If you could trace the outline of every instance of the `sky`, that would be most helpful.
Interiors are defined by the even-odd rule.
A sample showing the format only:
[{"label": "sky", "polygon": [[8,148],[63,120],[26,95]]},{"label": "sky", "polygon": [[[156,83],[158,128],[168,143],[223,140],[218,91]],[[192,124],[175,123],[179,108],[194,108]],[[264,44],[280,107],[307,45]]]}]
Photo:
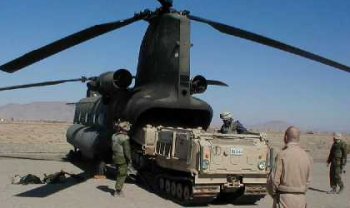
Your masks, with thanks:
[{"label": "sky", "polygon": [[[191,76],[202,75],[209,79],[217,79],[228,83],[230,87],[209,87],[205,93],[198,96],[212,105],[214,112],[213,123],[219,122],[218,114],[223,111],[231,111],[236,118],[247,124],[257,124],[273,120],[285,121],[307,129],[343,131],[350,131],[350,74],[313,61],[245,40],[219,33],[208,26],[200,23],[192,22],[191,39],[193,46],[191,50]],[[272,38],[329,58],[350,66],[350,0],[300,0],[290,1],[254,0],[250,1],[240,0],[222,0],[218,1],[202,0],[174,0],[174,7],[179,10],[188,10],[194,15],[218,21]],[[147,8],[154,9],[160,5],[154,0],[75,0],[34,0],[28,1],[13,0],[0,2],[0,64],[3,64],[25,53],[90,26],[131,17],[134,13]],[[140,44],[147,26],[147,22],[141,21],[116,31],[104,35],[62,52],[11,74],[0,72],[0,86],[4,86],[60,79],[78,78],[82,76],[92,76],[121,68],[127,68],[135,75]],[[0,97],[0,106],[10,103],[28,103],[36,101],[59,101],[76,102],[85,95],[85,84],[73,83],[58,86],[1,92]]]}]

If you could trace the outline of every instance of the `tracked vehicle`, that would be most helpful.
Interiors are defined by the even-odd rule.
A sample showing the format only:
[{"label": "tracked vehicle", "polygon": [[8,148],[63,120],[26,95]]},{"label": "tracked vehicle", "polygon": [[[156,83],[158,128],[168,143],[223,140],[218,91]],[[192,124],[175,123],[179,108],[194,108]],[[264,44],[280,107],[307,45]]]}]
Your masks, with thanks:
[{"label": "tracked vehicle", "polygon": [[133,154],[134,164],[139,170],[150,173],[153,178],[153,184],[160,193],[165,193],[168,197],[185,203],[189,203],[199,201],[210,201],[222,195],[232,195],[232,198],[241,197],[249,197],[251,204],[266,195],[266,182],[270,164],[270,148],[266,139],[263,135],[235,134],[208,133],[201,129],[189,129],[166,127],[155,127],[148,125],[139,132],[133,138],[135,150]]}]

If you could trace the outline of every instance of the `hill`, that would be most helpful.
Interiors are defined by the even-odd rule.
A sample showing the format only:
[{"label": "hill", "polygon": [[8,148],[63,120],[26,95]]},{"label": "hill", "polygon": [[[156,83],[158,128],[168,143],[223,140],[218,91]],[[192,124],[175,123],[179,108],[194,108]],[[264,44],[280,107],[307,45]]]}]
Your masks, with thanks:
[{"label": "hill", "polygon": [[288,127],[292,125],[293,124],[287,123],[289,122],[274,120],[276,121],[270,121],[258,124],[247,126],[251,129],[261,131],[267,131],[272,132],[270,131],[277,132],[281,132],[285,131]]},{"label": "hill", "polygon": [[74,105],[67,105],[66,102],[34,102],[27,104],[8,104],[0,107],[0,118],[2,119],[18,121],[58,121],[71,122],[73,118],[74,114]]}]

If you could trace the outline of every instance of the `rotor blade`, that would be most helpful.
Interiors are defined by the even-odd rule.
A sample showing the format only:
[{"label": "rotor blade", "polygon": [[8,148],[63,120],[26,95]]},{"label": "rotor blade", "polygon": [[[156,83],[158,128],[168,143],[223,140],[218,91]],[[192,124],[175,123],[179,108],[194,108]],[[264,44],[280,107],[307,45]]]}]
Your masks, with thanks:
[{"label": "rotor blade", "polygon": [[215,80],[207,80],[207,84],[210,85],[223,86],[228,87],[229,85],[221,81]]},{"label": "rotor blade", "polygon": [[29,88],[36,87],[48,86],[62,84],[68,82],[75,82],[79,81],[84,82],[87,80],[90,80],[90,78],[83,77],[81,78],[75,79],[59,80],[55,81],[51,81],[36,83],[20,85],[11,86],[7,87],[4,87],[0,88],[0,91],[12,90],[17,89]]},{"label": "rotor blade", "polygon": [[7,72],[12,73],[23,68],[41,60],[57,53],[64,50],[91,39],[111,31],[122,27],[132,23],[141,19],[145,17],[151,12],[145,9],[145,11],[135,15],[130,18],[118,21],[97,25],[88,28],[68,36],[47,45],[35,50],[25,54],[24,55],[5,64],[0,66],[0,70]]},{"label": "rotor blade", "polygon": [[249,40],[255,42],[275,48],[297,55],[328,65],[347,72],[350,72],[350,67],[334,61],[318,55],[284,43],[272,39],[261,35],[244,30],[235,27],[220,23],[209,20],[199,17],[188,15],[190,19],[198,22],[205,23],[211,26],[217,30],[223,33],[234,36]]}]

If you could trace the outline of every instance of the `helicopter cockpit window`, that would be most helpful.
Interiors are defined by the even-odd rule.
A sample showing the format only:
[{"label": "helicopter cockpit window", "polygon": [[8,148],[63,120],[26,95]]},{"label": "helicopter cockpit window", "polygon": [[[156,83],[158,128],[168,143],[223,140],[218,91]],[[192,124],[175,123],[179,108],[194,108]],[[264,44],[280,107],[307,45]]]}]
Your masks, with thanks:
[{"label": "helicopter cockpit window", "polygon": [[85,123],[89,122],[88,121],[88,113],[86,113],[85,116]]}]

